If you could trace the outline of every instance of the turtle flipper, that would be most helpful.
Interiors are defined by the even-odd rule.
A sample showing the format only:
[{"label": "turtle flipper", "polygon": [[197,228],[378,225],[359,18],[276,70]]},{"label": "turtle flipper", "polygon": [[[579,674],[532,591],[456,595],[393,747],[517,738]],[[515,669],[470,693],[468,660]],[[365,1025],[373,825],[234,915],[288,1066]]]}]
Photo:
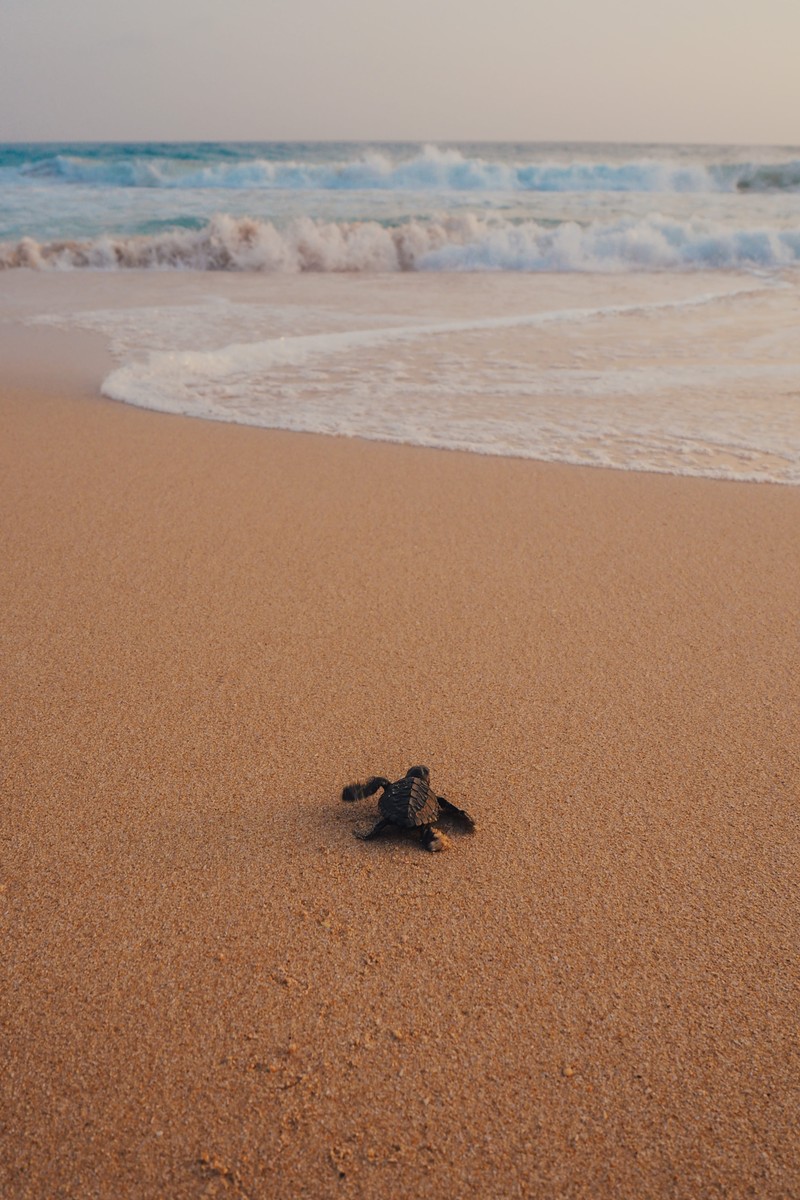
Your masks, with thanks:
[{"label": "turtle flipper", "polygon": [[371,830],[366,832],[354,831],[354,836],[362,840],[371,840],[380,834],[391,822],[385,818],[380,818]]},{"label": "turtle flipper", "polygon": [[453,804],[445,797],[438,796],[437,799],[442,810],[447,814],[463,821],[473,830],[476,828],[476,821],[471,817],[469,813]]},{"label": "turtle flipper", "polygon": [[424,848],[431,852],[439,852],[445,850],[449,843],[449,839],[439,830],[427,824],[422,830],[420,840]]},{"label": "turtle flipper", "polygon": [[342,800],[348,802],[366,798],[372,795],[381,788],[385,788],[389,787],[389,780],[383,777],[372,777],[365,785],[357,782],[345,787],[342,792]]}]

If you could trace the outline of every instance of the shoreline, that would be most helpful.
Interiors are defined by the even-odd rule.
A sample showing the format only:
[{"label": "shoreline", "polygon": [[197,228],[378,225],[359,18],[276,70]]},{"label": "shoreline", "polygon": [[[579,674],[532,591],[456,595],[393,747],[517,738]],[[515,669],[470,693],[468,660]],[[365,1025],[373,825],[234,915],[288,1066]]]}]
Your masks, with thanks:
[{"label": "shoreline", "polygon": [[[791,1196],[800,1190],[800,1061],[796,1029],[797,861],[800,704],[798,630],[800,492],[793,488],[579,467],[194,421],[117,404],[92,395],[99,342],[46,332],[53,353],[0,390],[8,519],[4,531],[6,801],[2,816],[2,918],[0,1190],[14,1200],[44,1196],[432,1197]],[[373,804],[341,805],[341,785],[376,772],[395,776],[420,759],[431,765],[436,786],[479,816],[479,831],[436,856],[393,834],[362,847],[351,833],[372,823]]]},{"label": "shoreline", "polygon": [[[0,347],[5,377],[23,380],[32,360],[74,361],[81,366],[95,351],[104,393],[142,408],[240,424],[568,464],[695,477],[799,485],[800,455],[796,414],[793,315],[794,276],[764,281],[736,271],[687,275],[579,276],[268,276],[139,270],[130,272],[17,273],[0,281]],[[69,390],[55,372],[38,371],[42,386]]]}]

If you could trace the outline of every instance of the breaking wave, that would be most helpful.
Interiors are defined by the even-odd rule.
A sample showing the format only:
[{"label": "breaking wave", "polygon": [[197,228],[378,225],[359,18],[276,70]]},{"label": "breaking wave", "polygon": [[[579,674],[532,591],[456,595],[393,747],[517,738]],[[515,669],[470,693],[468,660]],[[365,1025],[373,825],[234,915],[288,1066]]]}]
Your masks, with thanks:
[{"label": "breaking wave", "polygon": [[538,156],[514,162],[466,153],[452,148],[426,146],[410,157],[399,158],[381,150],[362,150],[350,157],[320,162],[300,158],[276,160],[265,156],[243,154],[233,160],[197,150],[195,157],[165,149],[163,155],[124,153],[122,148],[111,148],[99,155],[65,152],[15,161],[1,169],[5,177],[99,187],[192,189],[485,191],[522,192],[759,192],[800,190],[800,158],[770,163],[693,162],[653,157],[608,162],[591,160],[551,161]]},{"label": "breaking wave", "polygon": [[563,222],[554,226],[531,221],[519,222],[460,215],[436,221],[410,221],[394,226],[371,222],[324,222],[302,217],[281,228],[270,222],[219,214],[200,229],[177,228],[150,235],[103,235],[89,240],[66,240],[41,243],[29,238],[0,244],[0,268],[69,269],[186,269],[220,271],[307,272],[383,272],[425,270],[458,271],[616,271],[686,269],[783,268],[800,264],[800,229],[732,228],[697,217],[685,221],[656,214],[640,219],[627,217],[611,222]]}]

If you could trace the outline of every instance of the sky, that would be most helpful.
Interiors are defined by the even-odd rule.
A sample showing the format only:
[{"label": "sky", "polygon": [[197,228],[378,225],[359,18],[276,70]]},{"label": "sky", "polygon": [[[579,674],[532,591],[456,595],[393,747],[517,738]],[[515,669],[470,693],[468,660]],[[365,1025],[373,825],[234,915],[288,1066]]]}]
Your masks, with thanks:
[{"label": "sky", "polygon": [[0,140],[540,140],[797,144],[800,140],[800,0],[402,0],[135,0],[0,0]]}]

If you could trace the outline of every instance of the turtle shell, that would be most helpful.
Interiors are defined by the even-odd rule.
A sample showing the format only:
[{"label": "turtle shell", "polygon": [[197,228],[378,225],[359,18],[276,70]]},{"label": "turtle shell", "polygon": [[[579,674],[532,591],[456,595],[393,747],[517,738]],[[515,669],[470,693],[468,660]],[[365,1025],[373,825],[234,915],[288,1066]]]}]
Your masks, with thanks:
[{"label": "turtle shell", "polygon": [[399,826],[405,828],[412,828],[430,825],[439,818],[440,808],[436,797],[427,781],[419,778],[407,776],[387,787],[380,798],[378,806],[382,816]]}]

